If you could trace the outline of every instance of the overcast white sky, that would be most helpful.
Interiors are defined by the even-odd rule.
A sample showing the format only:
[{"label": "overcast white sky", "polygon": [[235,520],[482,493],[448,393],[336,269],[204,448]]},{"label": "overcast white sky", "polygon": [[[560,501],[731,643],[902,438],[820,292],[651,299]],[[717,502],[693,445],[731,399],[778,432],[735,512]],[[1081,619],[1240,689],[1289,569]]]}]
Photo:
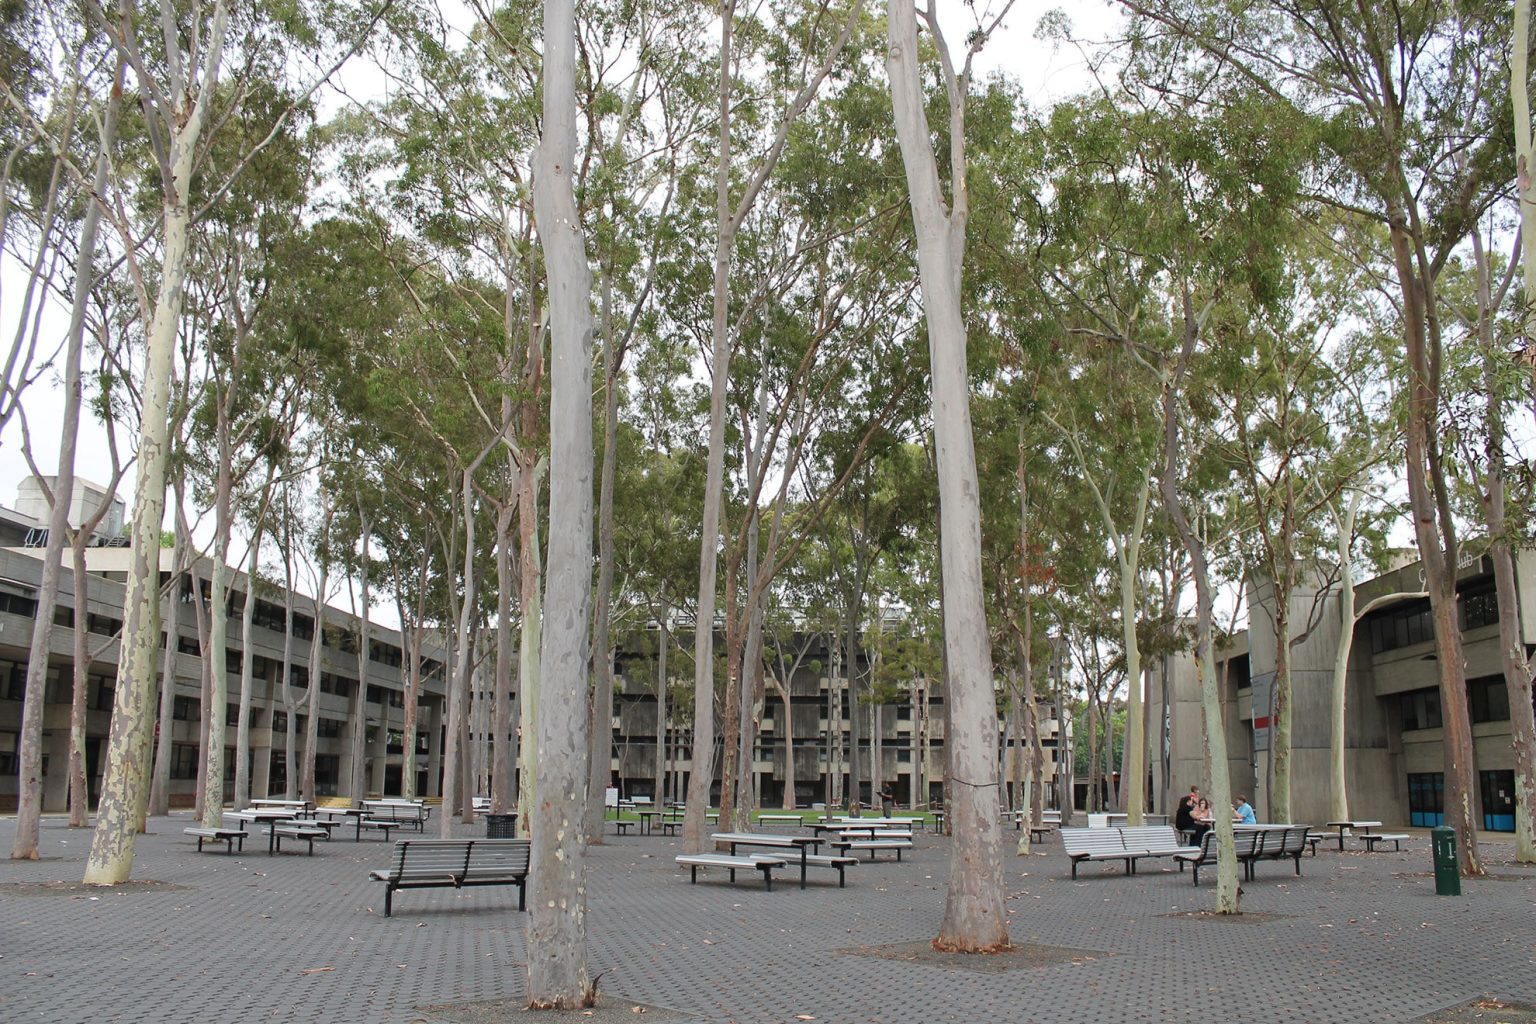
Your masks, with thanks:
[{"label": "overcast white sky", "polygon": [[[1000,72],[1017,80],[1031,106],[1041,107],[1090,87],[1093,83],[1078,51],[1068,47],[1058,48],[1035,38],[1036,25],[1041,17],[1059,4],[1020,3],[1013,5],[1001,29],[975,63],[979,75]],[[51,371],[28,391],[24,400],[35,459],[46,475],[56,471],[62,403],[56,374]],[[0,504],[14,508],[19,483],[31,474],[21,453],[20,423],[11,423],[0,441]],[[8,346],[14,338],[26,277],[25,270],[8,255],[0,261],[3,289],[0,293],[0,336]],[[1064,6],[1078,31],[1095,39],[1110,35],[1120,20],[1119,8],[1106,0],[1079,0]],[[83,423],[76,470],[80,477],[103,484],[110,476],[110,462],[100,426]],[[974,17],[973,8],[956,0],[941,0],[946,32],[954,43],[963,38]],[[369,80],[378,81],[378,74],[357,63],[343,71],[350,95],[367,97]],[[67,310],[55,298],[44,316],[44,337],[59,338],[67,323]],[[125,452],[132,449],[135,426],[119,428],[120,445]],[[131,507],[132,472],[118,490]],[[45,350],[57,342],[44,342],[39,347]],[[337,102],[333,92],[327,103]]]}]

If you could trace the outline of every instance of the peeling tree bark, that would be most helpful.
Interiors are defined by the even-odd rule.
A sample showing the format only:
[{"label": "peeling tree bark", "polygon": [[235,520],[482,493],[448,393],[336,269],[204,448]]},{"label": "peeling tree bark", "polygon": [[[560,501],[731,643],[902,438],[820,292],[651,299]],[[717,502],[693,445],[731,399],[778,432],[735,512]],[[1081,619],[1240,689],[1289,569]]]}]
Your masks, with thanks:
[{"label": "peeling tree bark", "polygon": [[534,160],[535,219],[544,253],[551,315],[550,520],[546,605],[549,617],[542,635],[541,659],[543,700],[538,719],[539,774],[534,807],[527,934],[529,1003],[532,1008],[573,1009],[591,1005],[595,997],[587,972],[585,850],[581,828],[587,786],[589,647],[592,543],[591,278],[572,183],[576,136],[574,0],[544,0],[543,133]]}]

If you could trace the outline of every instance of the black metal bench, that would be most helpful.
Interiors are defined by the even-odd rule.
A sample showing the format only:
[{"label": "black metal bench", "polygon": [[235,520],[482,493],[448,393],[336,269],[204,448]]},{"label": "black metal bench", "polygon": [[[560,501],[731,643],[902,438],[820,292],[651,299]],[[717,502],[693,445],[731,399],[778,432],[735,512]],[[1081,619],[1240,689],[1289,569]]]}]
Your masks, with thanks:
[{"label": "black metal bench", "polygon": [[392,916],[392,895],[396,890],[411,888],[460,888],[473,886],[514,885],[519,889],[519,911],[526,910],[526,882],[529,869],[530,845],[528,839],[471,839],[467,840],[402,840],[395,843],[391,868],[370,872],[370,879],[386,882],[385,917]]}]

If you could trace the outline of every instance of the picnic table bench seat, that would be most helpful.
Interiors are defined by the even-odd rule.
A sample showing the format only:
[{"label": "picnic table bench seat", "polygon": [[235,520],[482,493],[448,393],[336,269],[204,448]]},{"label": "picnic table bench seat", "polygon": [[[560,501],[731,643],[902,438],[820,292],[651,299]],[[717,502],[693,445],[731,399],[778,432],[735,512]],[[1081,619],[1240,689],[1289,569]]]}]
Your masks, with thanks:
[{"label": "picnic table bench seat", "polygon": [[851,852],[855,850],[867,850],[871,861],[875,860],[877,850],[894,850],[898,861],[902,859],[902,851],[913,848],[913,842],[909,839],[874,837],[876,838],[858,839],[849,838],[832,840],[829,844],[832,848]]},{"label": "picnic table bench seat", "polygon": [[701,853],[697,854],[682,854],[675,857],[676,863],[690,866],[691,882],[696,885],[698,867],[724,867],[729,873],[730,882],[734,882],[736,871],[740,869],[754,869],[761,872],[768,892],[772,887],[772,870],[786,866],[786,862],[783,858],[760,855],[742,856],[718,853]]},{"label": "picnic table bench seat", "polygon": [[326,829],[315,826],[311,823],[294,820],[286,822],[279,821],[272,824],[271,828],[277,853],[282,853],[282,838],[299,839],[307,841],[309,855],[312,856],[314,851],[314,839],[328,839],[330,834]]},{"label": "picnic table bench seat", "polygon": [[798,814],[786,813],[763,813],[758,816],[758,824],[765,825],[769,823],[782,824],[789,824],[795,827],[801,827],[804,823],[802,816]]},{"label": "picnic table bench seat", "polygon": [[391,916],[393,892],[410,888],[460,888],[472,886],[515,885],[519,892],[519,911],[526,910],[526,880],[529,869],[530,845],[528,839],[470,839],[428,840],[398,840],[393,849],[390,868],[370,872],[370,879],[386,882],[385,917]]},{"label": "picnic table bench seat", "polygon": [[228,846],[227,852],[231,853],[235,852],[237,842],[242,853],[243,851],[243,840],[248,836],[248,832],[242,829],[189,827],[183,830],[185,834],[197,837],[197,852],[202,852],[204,841],[224,841]]},{"label": "picnic table bench seat", "polygon": [[837,870],[839,888],[845,887],[845,870],[860,863],[856,857],[841,855],[814,854],[806,853],[805,858],[805,866],[810,867],[822,867]]},{"label": "picnic table bench seat", "polygon": [[1362,832],[1355,836],[1366,844],[1368,852],[1374,852],[1376,843],[1390,841],[1394,843],[1394,850],[1401,851],[1401,841],[1411,838],[1408,834],[1380,833],[1372,833]]},{"label": "picnic table bench seat", "polygon": [[366,818],[376,821],[387,821],[399,826],[408,827],[417,832],[423,832],[430,813],[429,809],[423,804],[395,801],[380,801],[368,800],[361,803]]}]

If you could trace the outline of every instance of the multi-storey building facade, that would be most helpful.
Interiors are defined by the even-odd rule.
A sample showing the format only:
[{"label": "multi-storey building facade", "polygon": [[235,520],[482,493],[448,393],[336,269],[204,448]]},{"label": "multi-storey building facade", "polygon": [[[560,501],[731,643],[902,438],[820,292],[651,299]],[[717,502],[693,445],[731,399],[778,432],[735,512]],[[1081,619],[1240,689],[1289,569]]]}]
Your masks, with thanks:
[{"label": "multi-storey building facade", "polygon": [[[1417,561],[1357,586],[1357,609],[1380,601],[1354,625],[1347,673],[1345,751],[1351,814],[1396,825],[1435,825],[1443,820],[1444,769],[1438,663],[1431,619]],[[1458,616],[1466,665],[1467,694],[1474,744],[1476,818],[1487,831],[1512,831],[1515,800],[1509,695],[1501,673],[1496,605],[1490,561],[1473,557],[1458,570]],[[1292,820],[1319,823],[1329,819],[1330,698],[1335,658],[1342,634],[1338,594],[1324,594],[1315,612],[1316,589],[1301,588],[1292,596],[1292,622],[1305,623],[1316,614],[1316,626],[1292,650]],[[1249,793],[1261,818],[1268,813],[1275,646],[1273,589],[1261,583],[1250,589],[1250,628],[1219,653],[1217,669],[1227,711],[1225,724],[1234,792]],[[1165,689],[1154,672],[1151,698],[1160,706],[1167,699],[1166,775],[1152,780],[1158,800],[1172,800],[1205,777],[1199,687],[1192,660],[1176,658]],[[1520,633],[1528,653],[1536,649],[1536,553],[1524,551],[1517,558]]]},{"label": "multi-storey building facade", "polygon": [[[296,597],[287,704],[281,683],[286,619],[282,596],[258,593],[251,637],[241,637],[241,615],[250,590],[244,573],[233,575],[228,647],[224,666],[229,679],[226,792],[232,794],[236,713],[243,656],[253,657],[250,743],[253,796],[284,793],[288,714],[296,715],[298,743],[304,742],[309,684],[318,676],[316,790],[322,795],[338,792],[351,775],[350,719],[359,712],[366,716],[365,777],[370,794],[400,793],[404,747],[404,669],[399,633],[373,625],[367,663],[358,657],[358,620],[339,609],[324,607],[320,667],[309,665],[310,642],[317,624],[314,601]],[[85,761],[93,800],[100,783],[116,678],[124,592],[130,550],[121,546],[90,547],[84,603],[66,558],[49,646],[43,733],[45,811],[64,811],[67,797],[66,763],[73,674],[73,629],[78,616],[85,616],[89,653]],[[15,809],[21,711],[43,555],[36,521],[13,510],[0,510],[0,810]],[[172,644],[173,710],[169,736],[162,731],[156,743],[171,743],[171,804],[189,805],[195,797],[204,667],[195,601],[207,602],[210,565],[202,559],[162,608],[162,659],[166,643]],[[440,651],[425,662],[417,738],[418,794],[437,793],[444,705]],[[161,584],[169,582],[172,552],[164,551],[161,564]]]}]

